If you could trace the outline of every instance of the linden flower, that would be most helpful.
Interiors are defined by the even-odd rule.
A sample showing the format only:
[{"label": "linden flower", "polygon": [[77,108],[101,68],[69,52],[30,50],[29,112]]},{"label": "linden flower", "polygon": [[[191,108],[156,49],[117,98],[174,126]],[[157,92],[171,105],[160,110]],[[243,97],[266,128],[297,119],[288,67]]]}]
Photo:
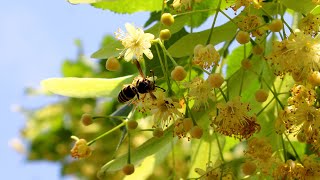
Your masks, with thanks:
[{"label": "linden flower", "polygon": [[161,128],[167,127],[170,122],[170,121],[183,116],[183,115],[178,109],[182,108],[181,107],[181,105],[176,101],[168,97],[165,97],[165,93],[162,91],[158,91],[154,93],[156,97],[156,99],[154,99],[150,108],[151,110],[152,115],[153,113],[154,125],[156,127],[163,127]]},{"label": "linden flower", "polygon": [[291,90],[291,97],[288,98],[288,104],[291,105],[295,105],[296,108],[298,108],[300,104],[305,104],[305,103],[309,106],[311,106],[315,103],[316,99],[316,94],[315,90],[302,85],[299,85],[295,84]]},{"label": "linden flower", "polygon": [[244,139],[248,139],[251,136],[256,132],[260,131],[260,126],[256,121],[256,117],[254,116],[249,116],[248,113],[250,110],[249,104],[247,103],[243,103],[240,101],[240,97],[239,96],[228,102],[226,103],[219,103],[218,102],[217,107],[219,110],[219,114],[215,117],[214,117],[212,121],[211,126],[215,128],[218,132],[227,136],[234,137],[240,140]]},{"label": "linden flower", "polygon": [[188,96],[192,99],[194,100],[194,107],[197,111],[203,105],[206,109],[209,105],[208,100],[210,99],[215,102],[216,98],[208,81],[206,81],[201,77],[196,77],[190,82],[188,82],[183,85],[187,88],[189,88],[189,92]]},{"label": "linden flower", "polygon": [[298,25],[299,29],[303,31],[304,33],[309,34],[313,36],[317,35],[320,29],[319,30],[320,20],[319,15],[316,15],[309,13],[304,17],[302,18]]},{"label": "linden flower", "polygon": [[235,0],[234,5],[230,7],[235,11],[237,11],[240,7],[245,6],[246,7],[250,5],[253,1],[254,0]]},{"label": "linden flower", "polygon": [[71,150],[71,156],[75,158],[85,158],[90,156],[91,154],[91,150],[89,146],[87,145],[87,141],[84,139],[79,139],[79,138],[75,136],[71,136],[72,139],[76,140],[74,147]]},{"label": "linden flower", "polygon": [[287,128],[292,132],[296,131],[297,134],[301,131],[303,132],[306,138],[306,142],[312,144],[314,148],[315,147],[320,147],[319,141],[318,141],[320,133],[320,113],[319,109],[316,108],[305,104],[298,107],[294,113],[288,118],[288,122],[284,122],[291,125],[291,126]]},{"label": "linden flower", "polygon": [[303,173],[304,175],[305,171],[304,167],[300,163],[293,161],[289,159],[287,162],[283,162],[279,164],[273,172],[272,176],[276,179],[304,179]]},{"label": "linden flower", "polygon": [[[186,10],[190,10],[191,8],[192,0],[174,0],[172,4],[172,6],[174,9],[178,9],[180,12],[182,9]],[[194,0],[195,3],[199,3],[203,0]]]},{"label": "linden flower", "polygon": [[276,133],[281,134],[283,133],[292,126],[293,123],[289,121],[289,118],[295,110],[295,107],[293,106],[288,106],[283,109],[285,110],[281,110],[278,114],[277,118],[275,122],[275,127]]},{"label": "linden flower", "polygon": [[320,5],[320,0],[312,0],[313,3],[317,5]]},{"label": "linden flower", "polygon": [[272,147],[269,141],[268,141],[264,138],[253,138],[249,140],[247,146],[247,150],[244,151],[246,157],[250,159],[257,165],[258,169],[260,169],[262,173],[267,174],[268,174],[273,164],[277,163],[277,159],[274,159],[274,157],[272,157],[273,151],[272,152]]},{"label": "linden flower", "polygon": [[320,70],[320,38],[318,37],[313,38],[313,37],[307,34],[301,32],[297,32],[294,34],[290,35],[289,39],[279,42],[274,43],[273,48],[274,48],[271,54],[266,58],[271,64],[275,69],[274,73],[277,75],[283,75],[289,72],[293,77],[295,81],[305,81],[311,72]]},{"label": "linden flower", "polygon": [[219,59],[220,61],[220,56],[212,44],[208,44],[205,48],[203,45],[199,44],[200,45],[195,46],[194,50],[194,54],[193,63],[196,64],[205,69],[209,69],[210,68],[214,65],[218,65]]},{"label": "linden flower", "polygon": [[119,39],[124,47],[124,50],[120,53],[121,57],[124,53],[124,58],[127,62],[128,61],[132,60],[134,58],[141,59],[144,53],[149,59],[153,59],[153,55],[150,49],[151,45],[151,41],[154,39],[154,35],[149,33],[144,33],[143,29],[139,28],[135,28],[132,24],[126,23],[125,26],[127,33],[124,33],[120,28],[115,34],[117,39]]},{"label": "linden flower", "polygon": [[[245,15],[247,16],[242,15],[240,17],[239,15],[239,20],[237,23],[238,26],[242,31],[251,32],[252,36],[257,37],[257,36],[261,36],[266,33],[267,27],[267,26],[260,27],[261,26],[264,24],[264,20],[260,17],[256,15]],[[260,28],[258,28],[259,26]]]},{"label": "linden flower", "polygon": [[302,165],[300,162],[289,160],[285,163],[281,163],[274,171],[272,176],[276,179],[318,179],[320,175],[320,165],[318,161],[316,159],[318,158],[314,155],[307,156],[307,155],[302,158]]}]

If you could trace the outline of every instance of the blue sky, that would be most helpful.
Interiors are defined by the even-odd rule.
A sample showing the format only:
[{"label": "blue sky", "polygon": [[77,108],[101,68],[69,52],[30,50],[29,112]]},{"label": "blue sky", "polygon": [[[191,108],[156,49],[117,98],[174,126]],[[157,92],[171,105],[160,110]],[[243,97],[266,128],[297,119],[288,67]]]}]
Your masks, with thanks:
[{"label": "blue sky", "polygon": [[0,163],[1,175],[2,179],[42,180],[43,179],[49,180],[62,179],[59,175],[59,168],[58,164],[48,163],[44,162],[38,163],[26,163],[25,156],[17,153],[8,146],[8,141],[13,138],[19,136],[19,130],[24,126],[25,120],[23,116],[18,113],[12,111],[12,107],[16,104],[31,107],[37,107],[47,102],[47,99],[40,97],[25,97],[23,88],[27,86],[39,87],[40,81],[47,78],[60,76],[60,65],[65,58],[72,58],[76,57],[76,48],[73,41],[78,38],[81,39],[84,46],[85,54],[89,55],[98,49],[103,36],[106,34],[113,34],[119,27],[124,28],[124,23],[129,22],[136,24],[134,25],[142,26],[148,16],[148,13],[139,13],[131,15],[118,15],[108,11],[104,11],[85,5],[72,5],[63,0],[42,1],[30,0],[28,1],[2,1],[0,8],[0,62],[2,82],[0,110],[2,116],[0,130],[0,142],[1,146]]}]

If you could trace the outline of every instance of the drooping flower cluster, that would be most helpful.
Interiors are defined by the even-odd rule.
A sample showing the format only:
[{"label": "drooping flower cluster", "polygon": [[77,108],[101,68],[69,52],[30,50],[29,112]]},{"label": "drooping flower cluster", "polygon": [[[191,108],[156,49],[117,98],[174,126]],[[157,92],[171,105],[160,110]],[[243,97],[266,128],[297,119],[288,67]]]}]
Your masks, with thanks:
[{"label": "drooping flower cluster", "polygon": [[196,77],[190,82],[188,82],[184,83],[184,86],[189,89],[189,94],[187,95],[191,98],[190,99],[194,100],[194,106],[193,106],[196,110],[200,110],[198,109],[202,106],[204,106],[206,109],[209,105],[208,99],[209,100],[215,101],[216,99],[214,93],[212,92],[212,88],[208,81],[203,79],[202,77]]},{"label": "drooping flower cluster", "polygon": [[319,28],[320,23],[320,19],[319,15],[315,15],[311,13],[308,13],[306,16],[301,19],[298,25],[299,29],[305,33],[305,34],[309,34],[313,36],[317,35],[320,29]]},{"label": "drooping flower cluster", "polygon": [[84,139],[79,139],[79,138],[75,136],[71,136],[72,139],[76,140],[74,147],[71,150],[71,156],[75,158],[85,158],[90,156],[92,151],[91,150],[89,146],[87,145],[87,141]]},{"label": "drooping flower cluster", "polygon": [[[193,0],[174,0],[172,4],[172,7],[175,9],[180,10],[178,11],[185,10],[190,10],[191,8],[191,7]],[[195,3],[199,3],[203,0],[194,0]]]},{"label": "drooping flower cluster", "polygon": [[274,69],[274,75],[282,76],[288,73],[291,74],[295,81],[298,82],[305,81],[310,74],[314,71],[320,71],[320,38],[318,37],[313,38],[311,35],[300,32],[296,32],[295,34],[290,35],[289,39],[286,39],[280,42],[274,42],[273,49],[272,53],[268,56],[266,58]]},{"label": "drooping flower cluster", "polygon": [[231,100],[226,103],[218,103],[217,106],[219,113],[216,117],[214,117],[211,124],[218,132],[227,136],[234,137],[240,140],[245,139],[247,139],[257,132],[260,131],[260,126],[257,122],[255,116],[251,116],[248,114],[250,110],[250,108],[248,103],[243,103],[240,101],[240,97],[239,96]]},{"label": "drooping flower cluster", "polygon": [[184,116],[183,115],[179,110],[181,106],[178,101],[175,100],[169,97],[166,97],[165,93],[162,91],[155,91],[154,94],[156,98],[151,97],[149,93],[145,94],[145,97],[143,97],[133,102],[136,106],[138,110],[139,111],[143,113],[151,113],[153,117],[154,123],[154,127],[159,127],[163,128],[168,126],[171,121],[177,119]]},{"label": "drooping flower cluster", "polygon": [[218,65],[220,59],[220,55],[212,44],[209,44],[205,46],[199,44],[195,46],[194,51],[193,63],[205,69],[208,69],[214,66],[214,65]]},{"label": "drooping flower cluster", "polygon": [[278,160],[271,156],[273,155],[272,147],[269,141],[264,138],[253,138],[248,141],[247,150],[245,150],[245,157],[257,166],[258,169],[262,171],[261,172],[265,174],[269,174],[272,166]]},{"label": "drooping flower cluster", "polygon": [[252,36],[257,37],[261,36],[265,33],[268,28],[266,26],[262,26],[264,23],[263,18],[256,15],[245,15],[247,16],[242,15],[240,16],[239,17],[239,21],[238,19],[237,24],[240,30],[248,32],[252,31],[251,32]]},{"label": "drooping flower cluster", "polygon": [[311,155],[309,156],[304,156],[301,163],[297,161],[289,160],[286,162],[279,163],[277,167],[273,172],[272,176],[276,179],[318,179],[320,176],[320,165],[318,160],[317,162],[315,155]]},{"label": "drooping flower cluster", "polygon": [[143,29],[134,27],[132,24],[126,23],[125,26],[127,33],[123,32],[120,28],[115,34],[117,39],[119,39],[124,47],[124,49],[121,53],[120,56],[124,56],[125,61],[130,61],[134,58],[139,59],[141,59],[144,53],[149,59],[153,59],[153,55],[150,49],[151,45],[151,41],[154,39],[154,35],[149,33],[144,33]]},{"label": "drooping flower cluster", "polygon": [[294,133],[302,141],[312,144],[314,150],[320,150],[320,110],[313,106],[316,100],[316,94],[314,90],[310,88],[306,87],[302,85],[295,85],[291,90],[291,96],[288,100],[288,107],[281,111],[276,121],[276,128],[278,133],[282,133],[286,131],[290,133]]},{"label": "drooping flower cluster", "polygon": [[177,136],[180,140],[180,138],[184,138],[187,137],[187,133],[190,131],[193,126],[193,123],[191,118],[180,118],[176,120],[174,124],[174,129],[173,131],[175,136]]}]

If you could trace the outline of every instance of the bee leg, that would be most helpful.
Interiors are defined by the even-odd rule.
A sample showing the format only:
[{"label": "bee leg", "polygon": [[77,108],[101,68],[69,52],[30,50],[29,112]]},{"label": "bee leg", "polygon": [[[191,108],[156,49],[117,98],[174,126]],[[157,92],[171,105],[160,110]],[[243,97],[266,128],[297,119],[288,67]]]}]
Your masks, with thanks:
[{"label": "bee leg", "polygon": [[149,93],[152,99],[155,100],[156,98],[156,97],[150,90]]}]

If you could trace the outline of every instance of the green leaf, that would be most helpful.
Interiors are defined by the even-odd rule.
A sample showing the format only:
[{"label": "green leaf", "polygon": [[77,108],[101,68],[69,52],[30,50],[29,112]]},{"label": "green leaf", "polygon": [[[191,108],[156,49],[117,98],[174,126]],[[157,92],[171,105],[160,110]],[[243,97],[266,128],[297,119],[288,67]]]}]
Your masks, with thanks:
[{"label": "green leaf", "polygon": [[281,3],[286,6],[286,7],[298,12],[303,13],[305,14],[310,12],[310,11],[316,7],[316,5],[310,0],[281,0]]},{"label": "green leaf", "polygon": [[[196,178],[200,176],[200,175],[195,172],[195,168],[200,168],[205,170],[206,169],[206,165],[210,158],[210,160],[214,165],[217,160],[218,160],[219,156],[219,149],[217,143],[217,141],[213,134],[209,134],[209,130],[207,130],[206,132],[205,130],[203,137],[199,140],[194,140],[192,143],[192,160],[190,170],[188,177],[191,178]],[[224,141],[224,137],[220,137],[222,138],[219,138],[219,143],[223,142],[223,144],[220,144],[222,148],[224,145]]]},{"label": "green leaf", "polygon": [[122,48],[124,48],[123,47],[120,41],[117,40],[111,36],[106,36],[103,41],[103,45],[102,48],[95,52],[91,55],[91,58],[102,59],[106,59],[110,57],[117,57],[121,51],[122,50],[117,50]]},{"label": "green leaf", "polygon": [[[194,47],[198,44],[205,44],[209,35],[210,30],[211,29],[195,33],[189,34],[183,37],[170,47],[168,50],[173,57],[179,57],[188,56],[194,53],[193,52]],[[211,44],[215,45],[221,42],[228,41],[232,39],[236,32],[237,28],[237,26],[233,24],[235,23],[229,22],[221,26],[214,28],[212,33],[211,40]]]},{"label": "green leaf", "polygon": [[137,167],[136,166],[134,174],[125,177],[124,180],[129,180],[144,179],[148,179],[148,178],[154,171],[155,166],[160,163],[164,161],[167,156],[170,151],[171,153],[172,148],[171,143],[169,143],[165,145],[165,147],[160,150],[155,154],[143,159],[142,163]]},{"label": "green leaf", "polygon": [[175,17],[175,21],[173,25],[168,27],[160,24],[162,23],[158,22],[153,26],[145,31],[147,33],[151,33],[155,35],[156,36],[158,36],[160,26],[161,26],[163,30],[165,28],[170,30],[171,34],[173,34],[179,31],[184,27],[186,22],[190,19],[190,17],[186,15],[181,15],[183,16],[179,16]]},{"label": "green leaf", "polygon": [[[160,138],[156,138],[154,137],[150,139],[140,146],[133,150],[132,150],[130,155],[131,157],[131,163],[133,164],[137,164],[142,160],[156,153],[159,155],[164,154],[163,152],[167,151],[170,146],[171,148],[172,135],[172,131],[173,129],[171,125],[171,128],[167,129],[164,134],[164,136]],[[102,167],[98,173],[101,177],[105,176],[107,172],[111,172],[119,170],[127,163],[127,154],[125,154],[107,163]]]},{"label": "green leaf", "polygon": [[41,84],[44,89],[55,94],[71,97],[79,98],[100,97],[105,96],[112,97],[116,97],[120,91],[123,85],[132,82],[133,75],[126,76],[117,78],[108,79],[96,78],[50,78],[42,81]]},{"label": "green leaf", "polygon": [[109,2],[103,1],[91,4],[94,6],[94,7],[102,9],[107,9],[114,12],[121,13],[132,13],[142,11],[160,11],[162,7],[163,0],[133,0],[135,1],[129,0],[119,0],[117,1],[111,1]]}]

